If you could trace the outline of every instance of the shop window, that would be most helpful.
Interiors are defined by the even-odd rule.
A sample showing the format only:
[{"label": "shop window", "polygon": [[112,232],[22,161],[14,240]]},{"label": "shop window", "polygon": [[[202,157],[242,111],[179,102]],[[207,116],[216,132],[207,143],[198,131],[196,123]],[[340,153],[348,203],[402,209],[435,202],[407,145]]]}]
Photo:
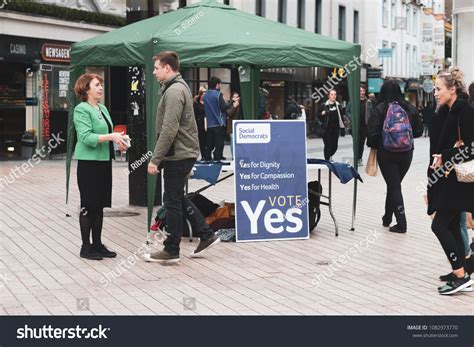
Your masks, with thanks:
[{"label": "shop window", "polygon": [[20,155],[20,140],[25,128],[26,121],[25,112],[26,82],[25,76],[26,66],[22,64],[6,63],[0,63],[0,157],[15,157]]},{"label": "shop window", "polygon": [[163,14],[172,11],[177,10],[180,4],[179,0],[163,0],[159,1],[159,14]]},{"label": "shop window", "polygon": [[359,11],[354,11],[354,15],[353,26],[354,43],[359,43]]},{"label": "shop window", "polygon": [[25,66],[22,64],[10,64],[0,63],[0,96],[1,94],[0,103],[1,106],[24,106],[25,102]]},{"label": "shop window", "polygon": [[338,30],[338,39],[341,40],[345,40],[346,38],[346,8],[343,6],[339,6],[339,11]]},{"label": "shop window", "polygon": [[281,23],[286,23],[287,21],[287,1],[285,0],[278,0],[278,21]]},{"label": "shop window", "polygon": [[388,0],[382,0],[382,25],[384,26],[388,26],[388,15],[389,9],[388,4]]},{"label": "shop window", "polygon": [[265,0],[256,0],[256,12],[255,14],[262,17],[265,17]]},{"label": "shop window", "polygon": [[305,0],[298,0],[297,7],[297,27],[303,29],[304,29],[305,25]]},{"label": "shop window", "polygon": [[319,34],[321,34],[321,27],[322,11],[322,7],[321,0],[316,0],[316,4],[315,9],[316,13],[315,14],[315,32]]}]

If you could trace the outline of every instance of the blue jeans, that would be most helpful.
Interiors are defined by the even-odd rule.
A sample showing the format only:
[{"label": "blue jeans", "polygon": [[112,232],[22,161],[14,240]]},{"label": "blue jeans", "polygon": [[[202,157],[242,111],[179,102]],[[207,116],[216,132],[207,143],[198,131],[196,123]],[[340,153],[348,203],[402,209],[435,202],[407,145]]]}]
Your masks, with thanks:
[{"label": "blue jeans", "polygon": [[464,245],[464,249],[465,257],[468,257],[470,254],[470,244],[468,231],[467,226],[467,213],[462,211],[461,215],[461,219],[460,223],[461,233]]},{"label": "blue jeans", "polygon": [[164,242],[164,248],[166,252],[173,254],[179,254],[180,249],[179,245],[183,231],[184,216],[190,223],[193,231],[193,235],[199,236],[202,241],[207,240],[213,236],[214,232],[205,221],[204,217],[197,208],[184,194],[184,189],[186,181],[186,177],[194,166],[195,159],[184,159],[186,160],[168,161],[163,161],[164,193],[163,199],[166,212],[166,216],[167,232],[170,234]]}]

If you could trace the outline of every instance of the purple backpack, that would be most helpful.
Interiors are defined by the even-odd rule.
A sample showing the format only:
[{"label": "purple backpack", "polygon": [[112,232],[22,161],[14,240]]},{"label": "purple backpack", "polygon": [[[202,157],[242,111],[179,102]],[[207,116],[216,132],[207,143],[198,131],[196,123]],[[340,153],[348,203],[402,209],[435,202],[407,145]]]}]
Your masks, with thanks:
[{"label": "purple backpack", "polygon": [[396,102],[394,102],[389,104],[389,105],[384,122],[382,132],[383,147],[387,150],[393,152],[404,152],[409,151],[413,148],[414,140],[412,128],[407,112]]}]

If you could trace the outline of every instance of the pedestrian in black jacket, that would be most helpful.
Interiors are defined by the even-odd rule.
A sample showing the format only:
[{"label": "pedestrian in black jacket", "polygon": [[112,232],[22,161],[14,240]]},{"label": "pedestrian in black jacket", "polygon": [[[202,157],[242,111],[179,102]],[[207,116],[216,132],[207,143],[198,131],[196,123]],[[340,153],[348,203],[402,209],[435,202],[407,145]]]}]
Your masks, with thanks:
[{"label": "pedestrian in black jacket", "polygon": [[204,96],[207,90],[203,87],[199,87],[199,93],[194,98],[193,106],[198,130],[199,145],[200,145],[201,160],[204,160],[206,157],[206,148],[207,143],[206,134],[206,121],[204,103]]},{"label": "pedestrian in black jacket", "polygon": [[286,108],[285,111],[284,119],[287,120],[298,119],[301,115],[301,107],[296,101],[293,95],[288,96],[288,103]]},{"label": "pedestrian in black jacket", "polygon": [[[474,212],[474,183],[462,183],[457,180],[455,170],[451,170],[453,164],[474,160],[474,109],[469,105],[462,73],[457,67],[452,67],[448,70],[439,74],[435,83],[435,96],[439,106],[438,114],[434,117],[431,129],[430,152],[432,163],[428,170],[428,214],[436,213],[431,227],[447,256],[453,270],[447,284],[438,288],[440,294],[451,294],[465,290],[473,283],[465,270],[465,258],[464,247],[460,227],[460,216],[463,211]],[[464,144],[458,141],[460,136]]]},{"label": "pedestrian in black jacket", "polygon": [[336,101],[337,95],[337,90],[331,89],[328,94],[328,100],[324,104],[319,115],[322,122],[322,127],[324,131],[323,139],[324,145],[324,156],[325,160],[330,160],[337,150],[339,136],[345,136],[345,126],[343,120],[343,113],[340,104]]},{"label": "pedestrian in black jacket", "polygon": [[381,172],[387,186],[387,192],[385,204],[385,213],[382,219],[383,226],[389,227],[392,221],[393,214],[396,217],[397,224],[389,228],[390,232],[405,233],[407,229],[407,223],[401,186],[403,179],[408,171],[412,161],[414,148],[405,152],[392,152],[384,148],[382,141],[382,137],[383,127],[389,105],[396,101],[405,111],[408,114],[413,133],[413,137],[420,137],[423,132],[423,125],[417,109],[412,105],[404,100],[398,83],[394,80],[387,80],[383,85],[379,96],[378,103],[368,121],[368,138],[367,142],[368,146],[377,150],[377,161],[380,167]]},{"label": "pedestrian in black jacket", "polygon": [[473,107],[474,109],[474,82],[473,82],[469,85],[468,89],[469,95],[469,102],[472,108]]},{"label": "pedestrian in black jacket", "polygon": [[436,106],[433,102],[433,104],[430,103],[426,105],[422,111],[423,119],[424,131],[423,135],[425,136],[423,137],[429,137],[429,129],[431,125],[432,120],[434,116],[436,108]]}]

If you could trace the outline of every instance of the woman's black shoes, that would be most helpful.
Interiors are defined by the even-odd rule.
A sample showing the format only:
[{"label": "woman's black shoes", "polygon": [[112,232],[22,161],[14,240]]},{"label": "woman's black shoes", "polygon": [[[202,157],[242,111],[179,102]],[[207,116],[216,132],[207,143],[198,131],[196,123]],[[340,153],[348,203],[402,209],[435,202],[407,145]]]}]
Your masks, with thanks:
[{"label": "woman's black shoes", "polygon": [[103,259],[103,255],[97,251],[90,245],[81,246],[80,257],[83,258],[91,260],[101,260]]},{"label": "woman's black shoes", "polygon": [[93,247],[97,253],[98,252],[102,257],[107,258],[115,258],[117,255],[117,253],[109,250],[105,247],[106,246],[102,244],[98,246],[96,246],[94,245]]},{"label": "woman's black shoes", "polygon": [[451,272],[451,273],[444,275],[439,276],[439,280],[444,282],[448,282],[453,280],[455,279],[455,275]]},{"label": "woman's black shoes", "polygon": [[390,220],[384,217],[382,217],[382,224],[383,226],[388,228],[388,226],[389,228],[392,221],[390,218]]},{"label": "woman's black shoes", "polygon": [[406,228],[403,228],[401,227],[397,224],[389,228],[390,233],[391,232],[398,233],[406,233]]},{"label": "woman's black shoes", "polygon": [[117,256],[117,253],[109,250],[102,244],[98,246],[94,245],[86,245],[81,247],[80,256],[80,257],[91,260],[101,260],[104,258],[113,258]]}]

